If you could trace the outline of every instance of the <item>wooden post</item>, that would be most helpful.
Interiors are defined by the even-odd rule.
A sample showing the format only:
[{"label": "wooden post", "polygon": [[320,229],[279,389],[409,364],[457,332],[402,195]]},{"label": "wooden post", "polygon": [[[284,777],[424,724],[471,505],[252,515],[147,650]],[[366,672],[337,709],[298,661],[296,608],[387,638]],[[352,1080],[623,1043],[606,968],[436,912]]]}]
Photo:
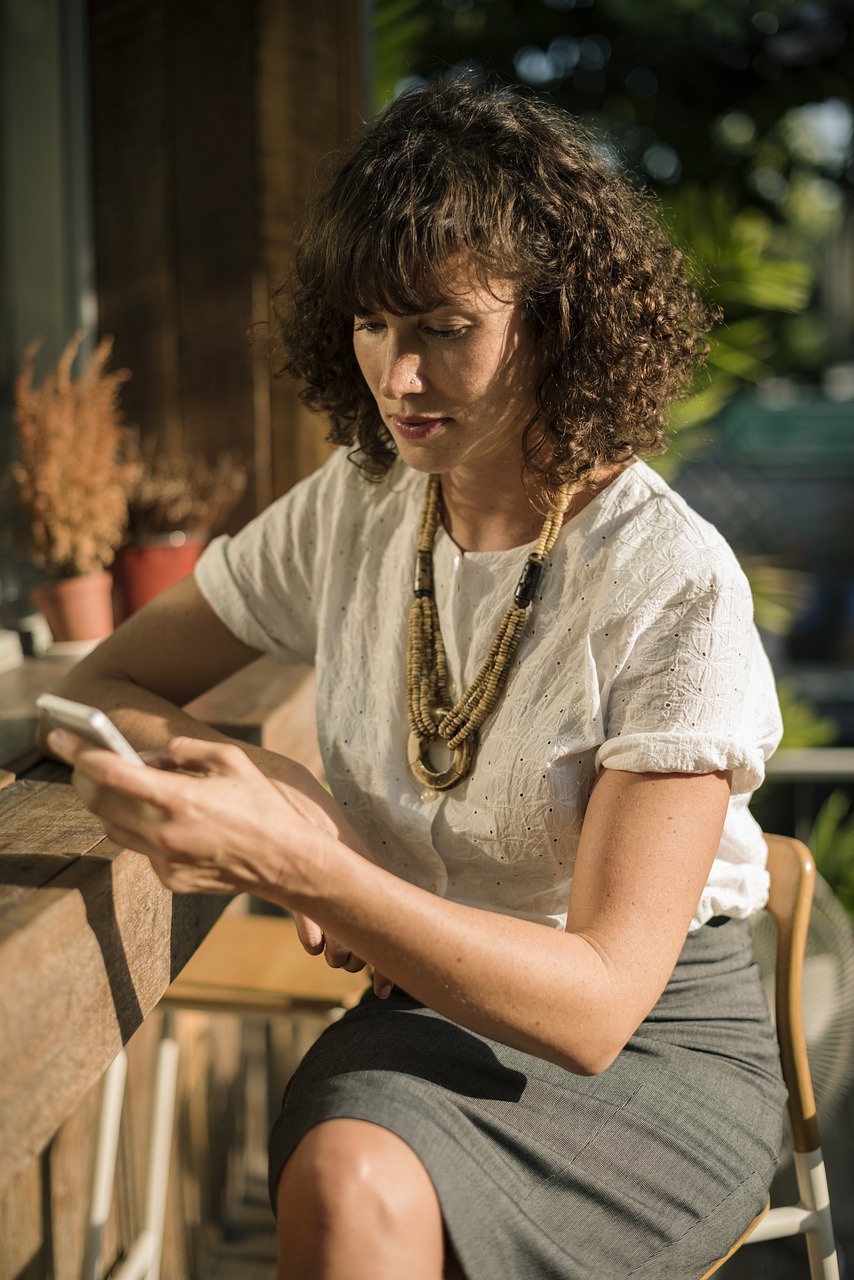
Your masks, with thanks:
[{"label": "wooden post", "polygon": [[95,231],[100,328],[115,335],[115,362],[133,371],[123,397],[129,419],[175,454],[187,450],[212,456],[221,449],[238,448],[255,467],[249,493],[231,521],[233,528],[320,464],[326,454],[323,422],[299,407],[295,387],[269,378],[262,322],[254,345],[249,335],[268,315],[268,298],[289,269],[296,223],[322,157],[337,147],[363,117],[364,0],[209,0],[204,4],[163,0],[90,0]]},{"label": "wooden post", "polygon": [[[270,291],[278,286],[292,254],[295,223],[315,180],[317,162],[351,132],[363,114],[363,0],[89,0],[96,273],[100,327],[115,336],[115,362],[134,374],[123,398],[128,418],[172,453],[237,448],[258,466],[234,527],[319,464],[325,454],[322,423],[298,407],[295,388],[272,381],[248,330],[268,313]],[[0,773],[0,797],[10,845],[0,848],[0,966],[3,970],[0,1210],[0,1280],[73,1280],[82,1264],[99,1076],[121,1043],[131,1037],[127,1111],[121,1136],[116,1197],[104,1237],[101,1266],[109,1270],[138,1228],[145,1130],[158,1015],[147,1017],[169,980],[203,936],[223,902],[172,901],[143,858],[110,847],[64,785],[36,770],[24,780]],[[197,1274],[200,1254],[216,1233],[216,1188],[178,1172],[162,1273],[165,1280]],[[204,1107],[206,1090],[226,1098],[237,1069],[217,1043],[205,1081],[193,1080],[193,1098]],[[295,712],[279,717],[267,708],[274,734],[294,733]],[[309,729],[288,750],[317,759]],[[237,723],[246,712],[245,688],[223,717]],[[222,1172],[221,1153],[208,1150],[207,1169]],[[300,694],[300,711],[310,712],[310,697]]]}]

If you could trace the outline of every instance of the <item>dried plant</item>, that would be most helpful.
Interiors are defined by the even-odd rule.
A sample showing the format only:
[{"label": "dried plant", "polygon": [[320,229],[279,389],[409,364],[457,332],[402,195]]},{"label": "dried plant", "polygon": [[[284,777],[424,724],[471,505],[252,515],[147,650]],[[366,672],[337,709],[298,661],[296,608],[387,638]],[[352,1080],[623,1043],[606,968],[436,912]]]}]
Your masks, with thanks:
[{"label": "dried plant", "polygon": [[124,539],[128,512],[128,492],[137,479],[139,464],[127,456],[124,446],[127,432],[119,403],[121,385],[131,376],[127,370],[105,371],[112,351],[113,338],[106,336],[100,341],[86,369],[74,380],[70,371],[85,335],[80,331],[71,338],[55,367],[38,387],[33,382],[34,361],[42,340],[34,340],[26,349],[14,390],[17,431],[20,459],[11,466],[19,503],[29,523],[30,544],[28,552],[34,563],[60,578],[100,571],[111,564]]},{"label": "dried plant", "polygon": [[248,480],[247,470],[237,455],[226,451],[221,452],[214,462],[188,454],[171,455],[158,452],[158,442],[149,436],[141,445],[137,441],[131,448],[129,457],[139,463],[137,480],[129,496],[129,538],[136,539],[177,531],[209,534],[224,523],[244,493]]}]

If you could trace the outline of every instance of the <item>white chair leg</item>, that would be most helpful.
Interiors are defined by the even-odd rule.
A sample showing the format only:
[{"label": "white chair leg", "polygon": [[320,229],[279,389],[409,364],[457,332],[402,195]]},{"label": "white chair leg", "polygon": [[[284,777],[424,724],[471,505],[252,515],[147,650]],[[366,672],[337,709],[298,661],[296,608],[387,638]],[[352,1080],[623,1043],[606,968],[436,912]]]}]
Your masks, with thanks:
[{"label": "white chair leg", "polygon": [[158,1048],[152,1110],[143,1230],[133,1244],[124,1262],[111,1273],[111,1280],[159,1280],[165,1221],[166,1199],[171,1152],[178,1070],[178,1044],[172,1035],[169,1015],[164,1015],[163,1034]]},{"label": "white chair leg", "polygon": [[103,1078],[98,1133],[90,1196],[87,1230],[81,1280],[96,1280],[102,1240],[112,1201],[120,1126],[127,1073],[127,1057],[123,1048],[107,1069]]},{"label": "white chair leg", "polygon": [[831,1218],[829,1196],[826,1173],[821,1147],[810,1153],[794,1152],[794,1160],[798,1186],[801,1202],[817,1215],[818,1224],[815,1229],[807,1231],[806,1238],[812,1280],[839,1280],[839,1269]]}]

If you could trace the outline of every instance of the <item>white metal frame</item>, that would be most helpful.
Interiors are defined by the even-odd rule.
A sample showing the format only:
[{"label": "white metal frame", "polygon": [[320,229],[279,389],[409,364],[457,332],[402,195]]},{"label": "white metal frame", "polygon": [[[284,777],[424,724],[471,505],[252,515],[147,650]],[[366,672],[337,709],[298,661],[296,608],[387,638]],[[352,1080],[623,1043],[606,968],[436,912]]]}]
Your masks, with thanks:
[{"label": "white metal frame", "polygon": [[[164,1015],[163,1031],[157,1051],[150,1132],[143,1226],[123,1261],[111,1271],[110,1280],[159,1280],[162,1253],[177,1083],[179,1050],[173,1034],[169,1015]],[[127,1057],[123,1048],[107,1070],[103,1079],[100,1120],[90,1198],[90,1208],[82,1280],[97,1280],[99,1258],[104,1230],[111,1206],[127,1072]]]}]

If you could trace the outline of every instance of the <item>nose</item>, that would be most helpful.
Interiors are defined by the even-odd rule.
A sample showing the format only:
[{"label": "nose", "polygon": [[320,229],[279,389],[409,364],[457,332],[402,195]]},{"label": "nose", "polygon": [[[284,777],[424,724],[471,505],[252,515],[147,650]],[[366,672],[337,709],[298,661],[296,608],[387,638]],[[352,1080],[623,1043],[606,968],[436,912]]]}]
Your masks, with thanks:
[{"label": "nose", "polygon": [[424,378],[420,353],[403,344],[390,335],[386,347],[380,381],[380,392],[387,400],[401,400],[421,393],[424,389]]}]

